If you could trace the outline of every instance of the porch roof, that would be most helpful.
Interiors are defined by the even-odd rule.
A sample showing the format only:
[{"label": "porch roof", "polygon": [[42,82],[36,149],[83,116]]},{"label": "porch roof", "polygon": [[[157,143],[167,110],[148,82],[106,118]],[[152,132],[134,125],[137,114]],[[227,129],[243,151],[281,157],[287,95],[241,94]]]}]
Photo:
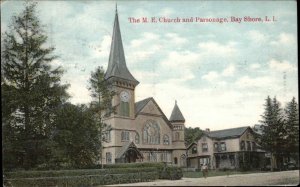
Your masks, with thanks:
[{"label": "porch roof", "polygon": [[126,151],[130,149],[134,149],[137,153],[139,156],[143,158],[143,155],[142,154],[134,143],[133,141],[129,142],[127,144],[123,145],[119,151],[116,156],[116,159],[120,159],[126,152]]}]

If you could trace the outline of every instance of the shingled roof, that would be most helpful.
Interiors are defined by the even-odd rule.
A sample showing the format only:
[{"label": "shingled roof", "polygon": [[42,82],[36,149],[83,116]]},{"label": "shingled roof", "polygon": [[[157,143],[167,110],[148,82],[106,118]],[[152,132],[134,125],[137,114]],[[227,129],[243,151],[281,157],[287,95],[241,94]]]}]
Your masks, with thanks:
[{"label": "shingled roof", "polygon": [[135,103],[135,114],[136,114],[141,111],[148,102],[152,99],[154,98],[150,97],[148,98],[147,98],[143,100],[139,101]]},{"label": "shingled roof", "polygon": [[141,158],[143,158],[143,156],[141,152],[139,150],[134,143],[135,142],[130,141],[132,142],[129,142],[122,146],[118,153],[117,152],[116,159],[120,159],[126,152],[129,148],[132,149],[134,149]]},{"label": "shingled roof", "polygon": [[108,66],[107,70],[105,74],[105,79],[108,79],[112,77],[115,77],[131,81],[137,85],[139,83],[132,75],[129,71],[126,65],[126,62],[124,52],[121,35],[119,24],[117,9],[116,11],[114,23],[113,33],[111,45],[109,60]]},{"label": "shingled roof", "polygon": [[156,106],[158,110],[162,115],[162,117],[171,129],[173,129],[173,127],[169,120],[167,118],[164,113],[161,109],[156,102],[153,97],[148,97],[150,98],[147,98],[138,102],[135,103],[135,115],[137,116],[147,104],[150,101],[152,101],[155,106]]},{"label": "shingled roof", "polygon": [[208,132],[206,131],[203,133],[205,134],[209,137],[211,138],[220,139],[232,138],[239,137],[249,128],[252,129],[248,126],[243,126],[245,127],[241,127],[228,129],[213,131]]},{"label": "shingled roof", "polygon": [[177,101],[175,101],[175,105],[171,114],[169,121],[174,122],[185,122],[185,119],[182,114],[178,106],[177,105]]}]

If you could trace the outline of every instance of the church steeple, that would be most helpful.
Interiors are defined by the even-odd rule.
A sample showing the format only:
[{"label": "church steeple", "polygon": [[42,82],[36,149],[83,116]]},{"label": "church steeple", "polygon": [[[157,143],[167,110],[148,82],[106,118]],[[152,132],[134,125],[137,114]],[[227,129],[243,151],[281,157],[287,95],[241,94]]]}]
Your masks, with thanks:
[{"label": "church steeple", "polygon": [[117,8],[117,4],[116,7],[115,18],[114,22],[113,33],[111,45],[109,60],[108,66],[107,70],[105,74],[105,79],[109,79],[113,77],[123,79],[128,81],[135,85],[139,83],[132,75],[129,71],[126,65],[126,62],[124,52],[121,35],[119,24]]},{"label": "church steeple", "polygon": [[177,102],[175,99],[175,105],[173,109],[172,113],[169,120],[171,122],[183,122],[184,124],[185,120],[177,104]]}]

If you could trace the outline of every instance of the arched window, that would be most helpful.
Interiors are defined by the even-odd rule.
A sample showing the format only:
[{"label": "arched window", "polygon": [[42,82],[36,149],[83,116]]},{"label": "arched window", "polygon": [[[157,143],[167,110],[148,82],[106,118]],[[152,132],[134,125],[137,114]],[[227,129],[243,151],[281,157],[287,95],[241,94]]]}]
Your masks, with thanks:
[{"label": "arched window", "polygon": [[169,140],[169,136],[165,134],[163,137],[163,144],[168,145],[170,144]]},{"label": "arched window", "polygon": [[136,133],[135,138],[135,143],[138,144],[140,143],[140,138],[138,133]]},{"label": "arched window", "polygon": [[175,135],[175,140],[180,140],[180,136],[179,132],[176,132]]},{"label": "arched window", "polygon": [[144,127],[143,132],[143,143],[150,144],[160,144],[160,130],[158,124],[154,121],[150,120],[152,121],[147,121],[147,122]]},{"label": "arched window", "polygon": [[112,163],[112,154],[109,152],[107,152],[106,155],[106,162],[107,164]]},{"label": "arched window", "polygon": [[130,114],[129,110],[130,110],[129,106],[129,102],[127,102],[121,101],[120,106],[120,115],[122,116],[129,117],[129,112]]}]

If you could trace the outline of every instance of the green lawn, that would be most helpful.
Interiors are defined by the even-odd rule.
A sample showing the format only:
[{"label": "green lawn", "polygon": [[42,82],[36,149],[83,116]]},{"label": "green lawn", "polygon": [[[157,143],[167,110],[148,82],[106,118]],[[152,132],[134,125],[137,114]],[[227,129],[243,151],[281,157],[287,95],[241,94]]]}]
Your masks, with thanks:
[{"label": "green lawn", "polygon": [[[217,176],[231,175],[240,174],[259,173],[264,172],[266,171],[264,171],[234,171],[235,170],[228,171],[224,171],[210,170],[208,173],[208,177]],[[203,177],[203,175],[201,171],[195,172],[183,172],[183,177],[188,178],[198,178]]]}]

